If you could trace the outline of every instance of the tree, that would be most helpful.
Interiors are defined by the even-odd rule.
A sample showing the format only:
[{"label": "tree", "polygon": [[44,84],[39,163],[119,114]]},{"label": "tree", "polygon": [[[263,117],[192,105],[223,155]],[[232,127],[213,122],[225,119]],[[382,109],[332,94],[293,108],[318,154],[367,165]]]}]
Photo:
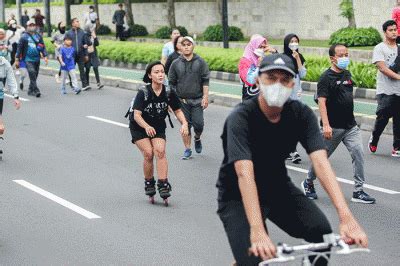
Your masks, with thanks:
[{"label": "tree", "polygon": [[71,10],[70,8],[71,4],[71,0],[64,0],[65,13],[66,25],[71,26]]},{"label": "tree", "polygon": [[356,24],[354,12],[354,7],[353,0],[342,0],[342,1],[340,4],[341,16],[342,16],[348,19],[349,24],[348,27],[351,28],[356,28]]},{"label": "tree", "polygon": [[134,25],[134,19],[133,15],[132,8],[130,1],[131,0],[124,0],[124,2],[126,10],[127,24],[128,24],[130,28],[131,27]]},{"label": "tree", "polygon": [[22,25],[22,11],[21,0],[16,0],[17,12],[17,18],[18,24]]},{"label": "tree", "polygon": [[51,37],[52,27],[51,28],[50,7],[50,0],[45,0],[44,3],[45,14],[47,30],[47,36],[50,37]]},{"label": "tree", "polygon": [[98,19],[97,18],[96,24],[100,24],[99,9],[99,7],[98,0],[95,0],[93,1],[94,3],[95,12],[97,13]]},{"label": "tree", "polygon": [[223,0],[216,0],[216,2],[219,18],[218,16],[217,21],[222,21],[223,17]]},{"label": "tree", "polygon": [[172,28],[176,28],[176,24],[175,9],[175,1],[173,0],[167,0],[167,4],[168,18],[169,26]]},{"label": "tree", "polygon": [[6,22],[5,19],[6,21],[5,16],[5,0],[0,0],[0,22]]}]

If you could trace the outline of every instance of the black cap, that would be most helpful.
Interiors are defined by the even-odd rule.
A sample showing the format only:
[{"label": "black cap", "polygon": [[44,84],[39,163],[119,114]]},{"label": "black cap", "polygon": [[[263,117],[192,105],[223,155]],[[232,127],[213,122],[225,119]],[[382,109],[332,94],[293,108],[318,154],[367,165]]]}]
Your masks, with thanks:
[{"label": "black cap", "polygon": [[259,72],[260,73],[265,72],[270,70],[279,69],[284,70],[295,76],[295,68],[292,60],[287,55],[283,54],[270,54],[272,55],[267,55],[262,61],[260,65]]}]

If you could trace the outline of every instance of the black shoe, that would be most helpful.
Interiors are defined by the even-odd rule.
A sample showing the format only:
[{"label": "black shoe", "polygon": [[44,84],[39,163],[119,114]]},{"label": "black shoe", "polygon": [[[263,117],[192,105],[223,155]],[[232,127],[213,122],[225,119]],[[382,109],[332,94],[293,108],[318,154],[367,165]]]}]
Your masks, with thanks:
[{"label": "black shoe", "polygon": [[92,88],[88,85],[89,86],[85,86],[83,89],[82,87],[82,91],[86,91],[91,89]]},{"label": "black shoe", "polygon": [[194,139],[195,145],[195,150],[199,155],[202,151],[202,143],[200,138],[196,138]]},{"label": "black shoe", "polygon": [[28,91],[27,95],[28,94],[30,96],[36,96],[36,93],[32,91]]},{"label": "black shoe", "polygon": [[299,152],[294,152],[292,153],[291,154],[291,159],[292,163],[297,164],[299,164],[301,162],[301,158],[299,154],[297,153]]},{"label": "black shoe", "polygon": [[19,86],[21,91],[24,89],[24,84],[21,82]]},{"label": "black shoe", "polygon": [[353,196],[351,200],[352,202],[368,204],[372,204],[376,202],[376,199],[372,197],[363,191],[358,191],[360,192],[353,192]]},{"label": "black shoe", "polygon": [[41,96],[41,92],[39,91],[38,90],[35,94],[36,98],[40,98]]},{"label": "black shoe", "polygon": [[310,199],[314,200],[318,198],[318,197],[315,190],[314,184],[307,181],[308,180],[303,180],[301,184],[301,187],[305,196]]}]

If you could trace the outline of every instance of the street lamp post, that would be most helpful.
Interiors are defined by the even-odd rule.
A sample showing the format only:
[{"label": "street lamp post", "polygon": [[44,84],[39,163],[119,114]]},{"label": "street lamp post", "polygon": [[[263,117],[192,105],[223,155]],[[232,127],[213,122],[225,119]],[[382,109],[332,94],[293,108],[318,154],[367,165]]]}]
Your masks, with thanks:
[{"label": "street lamp post", "polygon": [[44,5],[46,22],[47,30],[47,36],[50,37],[51,37],[52,29],[51,25],[50,12],[50,0],[44,0]]},{"label": "street lamp post", "polygon": [[0,22],[5,22],[5,0],[0,0]]},{"label": "street lamp post", "polygon": [[222,17],[223,35],[223,47],[225,48],[229,48],[229,36],[228,17],[228,5],[227,0],[223,0],[222,5]]}]

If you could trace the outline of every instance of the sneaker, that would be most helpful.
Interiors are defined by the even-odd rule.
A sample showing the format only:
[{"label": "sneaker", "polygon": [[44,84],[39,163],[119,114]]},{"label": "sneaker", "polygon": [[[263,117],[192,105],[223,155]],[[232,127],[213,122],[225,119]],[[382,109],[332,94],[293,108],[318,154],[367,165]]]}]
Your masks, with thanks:
[{"label": "sneaker", "polygon": [[99,90],[103,88],[105,86],[103,84],[99,83],[97,85],[97,89],[99,89]]},{"label": "sneaker", "polygon": [[24,88],[24,84],[21,82],[19,85],[20,90],[22,91]]},{"label": "sneaker", "polygon": [[42,92],[39,91],[35,92],[35,94],[36,98],[40,98],[41,97],[41,93]]},{"label": "sneaker", "polygon": [[396,148],[392,150],[392,155],[391,153],[392,157],[400,158],[400,148]]},{"label": "sneaker", "polygon": [[307,182],[309,181],[305,180],[301,182],[301,187],[305,196],[310,199],[314,200],[318,198],[318,197],[315,190],[314,184],[311,182]]},{"label": "sneaker", "polygon": [[77,96],[81,91],[81,89],[77,88],[79,89],[74,89],[74,92]]},{"label": "sneaker", "polygon": [[371,136],[369,141],[368,144],[368,148],[371,153],[375,153],[377,150],[377,145],[375,144],[373,144],[373,137]]},{"label": "sneaker", "polygon": [[90,90],[91,88],[89,85],[83,88],[81,89],[84,91]]},{"label": "sneaker", "polygon": [[189,160],[191,158],[192,154],[192,150],[190,149],[186,149],[182,158],[184,160]]},{"label": "sneaker", "polygon": [[353,202],[359,203],[372,204],[376,202],[376,199],[370,196],[366,193],[364,191],[361,191],[357,192],[353,192],[353,196],[351,200]]},{"label": "sneaker", "polygon": [[195,149],[198,154],[200,154],[202,151],[202,143],[200,138],[197,139],[196,137],[194,141],[195,143]]},{"label": "sneaker", "polygon": [[56,83],[61,83],[60,77],[57,73],[55,76]]},{"label": "sneaker", "polygon": [[67,92],[64,86],[62,89],[61,87],[61,91],[62,95],[68,94],[67,93]]},{"label": "sneaker", "polygon": [[35,96],[36,94],[36,93],[32,91],[28,91],[27,95],[28,94],[30,96]]},{"label": "sneaker", "polygon": [[301,158],[299,154],[297,153],[299,152],[295,152],[291,153],[291,154],[290,158],[292,162],[292,163],[297,164],[299,164],[301,162]]}]

